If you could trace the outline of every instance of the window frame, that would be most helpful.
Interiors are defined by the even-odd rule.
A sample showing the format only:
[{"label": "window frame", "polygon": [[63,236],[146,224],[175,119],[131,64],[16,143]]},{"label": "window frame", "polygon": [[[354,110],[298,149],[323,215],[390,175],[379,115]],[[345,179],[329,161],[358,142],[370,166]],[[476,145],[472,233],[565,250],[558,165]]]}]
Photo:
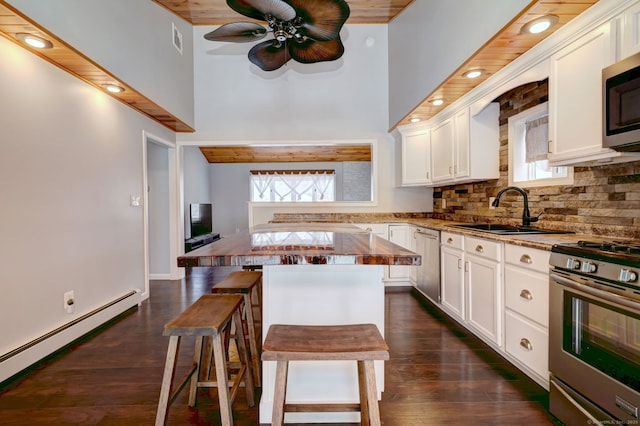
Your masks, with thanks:
[{"label": "window frame", "polygon": [[[515,174],[517,162],[515,156],[519,153],[524,150],[524,134],[526,122],[548,115],[548,102],[544,102],[508,118],[508,184],[511,186],[518,186],[524,188],[529,188],[547,186],[572,185],[574,181],[573,172],[573,167],[569,166],[551,166],[554,167],[565,167],[567,170],[567,176],[544,178],[529,180],[515,180]],[[521,162],[519,166],[529,168],[534,167],[532,163]],[[516,149],[516,143],[521,144],[522,148],[520,150]]]}]

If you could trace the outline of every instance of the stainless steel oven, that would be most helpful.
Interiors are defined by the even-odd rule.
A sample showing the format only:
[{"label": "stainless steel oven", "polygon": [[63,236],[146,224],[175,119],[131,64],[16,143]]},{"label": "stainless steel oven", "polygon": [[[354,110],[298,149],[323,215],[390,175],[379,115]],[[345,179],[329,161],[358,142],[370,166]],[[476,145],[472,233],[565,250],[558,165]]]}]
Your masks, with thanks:
[{"label": "stainless steel oven", "polygon": [[553,247],[551,256],[549,324],[550,412],[567,425],[608,424],[639,424],[640,396],[640,286],[637,281],[640,270],[640,243],[613,241],[592,242],[582,241],[576,244],[557,245]]}]

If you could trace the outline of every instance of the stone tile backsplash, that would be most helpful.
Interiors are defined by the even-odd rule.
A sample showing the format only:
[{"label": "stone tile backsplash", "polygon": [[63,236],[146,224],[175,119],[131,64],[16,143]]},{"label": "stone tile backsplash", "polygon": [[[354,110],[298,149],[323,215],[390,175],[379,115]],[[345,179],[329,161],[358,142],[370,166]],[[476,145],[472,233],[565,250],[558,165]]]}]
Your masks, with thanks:
[{"label": "stone tile backsplash", "polygon": [[[533,225],[545,228],[567,230],[589,234],[640,239],[640,161],[626,163],[588,167],[574,167],[574,186],[550,186],[526,189],[529,196],[529,205],[532,215],[541,214],[539,222]],[[500,178],[496,180],[434,188],[434,217],[465,222],[504,222],[517,225],[521,222],[523,201],[521,195],[515,192],[504,193],[498,208],[490,210],[489,197],[495,197],[498,191],[508,185],[508,137],[507,118],[547,100],[547,80],[541,82],[524,85],[504,94],[498,99],[500,103]],[[446,208],[442,207],[442,200],[446,200]]]}]

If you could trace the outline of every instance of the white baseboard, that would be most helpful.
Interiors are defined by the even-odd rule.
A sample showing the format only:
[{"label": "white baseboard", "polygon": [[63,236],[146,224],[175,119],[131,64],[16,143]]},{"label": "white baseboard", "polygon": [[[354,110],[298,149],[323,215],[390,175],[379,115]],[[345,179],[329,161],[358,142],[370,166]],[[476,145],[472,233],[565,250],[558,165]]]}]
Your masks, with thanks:
[{"label": "white baseboard", "polygon": [[0,363],[0,382],[4,381],[39,361],[82,336],[124,312],[128,309],[139,304],[140,300],[140,292],[136,291],[135,293],[116,302],[103,309],[99,308],[94,311],[85,318],[67,327],[63,326],[49,333],[40,342],[38,338],[31,342],[39,341],[23,350],[16,349],[14,355],[6,354],[0,356],[0,358],[7,358]]}]

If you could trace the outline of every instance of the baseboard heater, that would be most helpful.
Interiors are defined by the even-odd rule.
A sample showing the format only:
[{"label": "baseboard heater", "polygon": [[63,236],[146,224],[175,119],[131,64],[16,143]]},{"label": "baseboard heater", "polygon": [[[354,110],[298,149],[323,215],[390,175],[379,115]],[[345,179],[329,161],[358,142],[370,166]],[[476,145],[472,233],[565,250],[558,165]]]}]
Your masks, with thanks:
[{"label": "baseboard heater", "polygon": [[0,364],[39,344],[78,324],[115,305],[123,301],[128,298],[139,294],[141,290],[135,289],[111,301],[106,304],[95,309],[39,337],[16,348],[0,357]]}]

